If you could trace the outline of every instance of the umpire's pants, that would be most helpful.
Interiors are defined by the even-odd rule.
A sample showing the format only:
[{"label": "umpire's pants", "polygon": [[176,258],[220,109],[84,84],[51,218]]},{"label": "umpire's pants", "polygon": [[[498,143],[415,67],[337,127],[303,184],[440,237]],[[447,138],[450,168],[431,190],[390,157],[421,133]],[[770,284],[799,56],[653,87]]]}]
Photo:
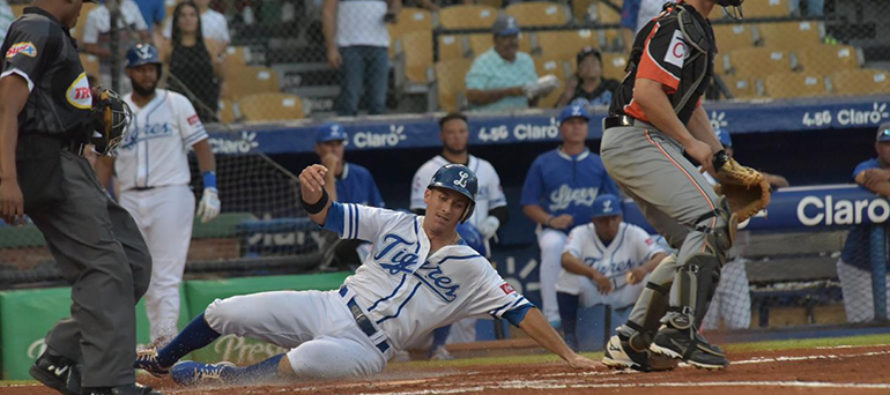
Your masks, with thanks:
[{"label": "umpire's pants", "polygon": [[136,336],[135,331],[135,304],[148,288],[151,272],[151,259],[145,243],[134,221],[129,214],[109,197],[98,181],[93,170],[86,159],[66,150],[60,152],[65,199],[55,204],[27,212],[44,236],[63,276],[72,286],[71,318],[60,321],[46,336],[46,346],[54,353],[82,363],[81,385],[85,387],[126,385],[135,382],[133,366],[135,359]]}]

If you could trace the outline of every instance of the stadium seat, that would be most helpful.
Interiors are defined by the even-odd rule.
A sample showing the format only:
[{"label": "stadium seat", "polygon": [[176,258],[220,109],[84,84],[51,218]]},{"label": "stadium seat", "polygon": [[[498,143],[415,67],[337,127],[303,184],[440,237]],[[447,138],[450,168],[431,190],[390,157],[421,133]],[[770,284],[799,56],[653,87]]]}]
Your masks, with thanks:
[{"label": "stadium seat", "polygon": [[97,78],[99,78],[100,63],[98,57],[94,55],[84,53],[80,53],[79,56],[85,72],[90,76]]},{"label": "stadium seat", "polygon": [[600,43],[599,37],[594,30],[583,29],[581,30],[559,31],[540,31],[535,34],[536,38],[537,48],[535,52],[540,52],[540,56],[544,58],[554,58],[571,59],[584,47],[591,47],[598,48]]},{"label": "stadium seat", "polygon": [[601,47],[603,48],[607,48],[611,50],[624,51],[625,49],[623,37],[619,29],[599,29],[597,31],[600,37]]},{"label": "stadium seat", "polygon": [[793,22],[784,22],[762,23],[757,26],[759,37],[765,47],[780,49],[790,50],[821,43],[822,38],[824,34],[824,26],[821,22],[805,21],[797,21]]},{"label": "stadium seat", "polygon": [[596,5],[600,0],[574,0],[571,2],[572,6],[572,13],[575,21],[580,24],[596,21],[596,13],[597,15]]},{"label": "stadium seat", "polygon": [[223,69],[230,69],[243,68],[249,64],[250,56],[250,51],[248,47],[244,46],[230,46],[226,48],[226,55],[223,62]]},{"label": "stadium seat", "polygon": [[80,43],[82,41],[84,26],[86,25],[87,17],[89,13],[96,5],[96,3],[88,2],[84,2],[77,20],[75,27],[70,30],[69,34]]},{"label": "stadium seat", "polygon": [[540,1],[532,1],[534,2],[514,3],[506,7],[505,12],[509,15],[515,17],[520,27],[543,26],[562,26],[568,23],[570,19],[570,11],[565,5],[557,3]]},{"label": "stadium seat", "polygon": [[772,98],[784,98],[807,97],[826,95],[826,88],[824,78],[820,75],[804,73],[792,73],[778,73],[767,76],[764,80],[765,95]]},{"label": "stadium seat", "polygon": [[554,108],[565,88],[567,79],[574,74],[574,62],[560,59],[549,59],[536,57],[535,60],[536,71],[539,77],[550,74],[554,75],[560,82],[559,86],[546,96],[539,98],[537,105],[538,108]]},{"label": "stadium seat", "polygon": [[280,88],[277,74],[273,69],[259,66],[245,66],[242,68],[237,68],[233,70],[224,70],[224,85],[222,97],[225,99],[237,99],[248,95],[260,93],[278,92]]},{"label": "stadium seat", "polygon": [[395,55],[394,47],[395,41],[399,39],[402,35],[418,31],[432,31],[433,27],[433,21],[430,12],[426,10],[418,8],[407,7],[402,9],[399,13],[398,18],[398,23],[394,24],[386,24],[390,37],[389,53],[391,58]]},{"label": "stadium seat", "polygon": [[429,82],[427,76],[427,71],[433,64],[432,31],[418,31],[405,34],[399,39],[400,47],[397,51],[397,56],[399,60],[403,65],[404,75],[408,82],[418,84],[425,84]]},{"label": "stadium seat", "polygon": [[755,31],[751,26],[738,24],[722,24],[713,26],[718,49],[722,54],[732,50],[753,47],[755,43]]},{"label": "stadium seat", "polygon": [[745,18],[786,17],[791,14],[791,8],[788,0],[748,0],[743,3],[742,7]]},{"label": "stadium seat", "polygon": [[240,112],[246,121],[272,121],[289,120],[305,118],[302,102],[298,96],[284,93],[260,93],[246,96],[238,100],[238,107]]},{"label": "stadium seat", "polygon": [[890,72],[885,70],[865,69],[857,69],[853,70],[843,70],[832,73],[828,76],[834,94],[849,95],[890,94]]},{"label": "stadium seat", "polygon": [[619,81],[623,80],[626,74],[625,69],[627,65],[627,54],[623,53],[602,53],[603,71],[603,76],[608,79],[614,79]]},{"label": "stadium seat", "polygon": [[437,37],[438,45],[437,60],[440,61],[470,57],[472,53],[469,45],[469,41],[466,35],[446,35],[442,34]]},{"label": "stadium seat", "polygon": [[498,15],[498,10],[490,6],[480,5],[459,5],[442,8],[438,13],[439,26],[446,29],[491,28]]},{"label": "stadium seat", "polygon": [[622,4],[622,1],[612,1],[613,4],[619,7],[619,9],[617,10],[608,5],[603,1],[597,1],[595,7],[595,21],[601,24],[619,24],[621,20],[621,12],[620,8]]},{"label": "stadium seat", "polygon": [[788,72],[792,71],[792,66],[789,54],[785,51],[759,47],[753,48],[739,49],[729,52],[729,64],[732,74],[737,77],[751,77],[760,78],[770,74]]},{"label": "stadium seat", "polygon": [[757,82],[752,79],[744,78],[739,78],[731,76],[722,76],[720,77],[733,96],[734,99],[750,99],[759,97],[759,93],[757,87]]},{"label": "stadium seat", "polygon": [[237,118],[235,114],[234,103],[233,101],[224,99],[220,99],[219,102],[219,118],[220,122],[225,123],[233,123]]},{"label": "stadium seat", "polygon": [[436,62],[435,68],[438,108],[444,111],[450,112],[459,111],[464,104],[465,100],[466,87],[465,78],[468,71],[472,64],[472,59],[456,59],[452,60]]},{"label": "stadium seat", "polygon": [[845,45],[828,45],[818,44],[801,48],[794,51],[797,54],[799,63],[803,68],[803,72],[818,74],[826,74],[836,71],[847,69],[855,69],[860,67],[861,63],[861,52],[854,47]]},{"label": "stadium seat", "polygon": [[480,5],[484,5],[495,8],[497,9],[502,7],[503,5],[503,0],[475,0],[475,3]]},{"label": "stadium seat", "polygon": [[[478,56],[489,49],[493,46],[493,35],[489,33],[476,33],[468,35],[468,39],[472,53],[474,57]],[[532,52],[532,39],[533,33],[525,32],[519,34],[519,50],[523,52],[530,53]]]}]

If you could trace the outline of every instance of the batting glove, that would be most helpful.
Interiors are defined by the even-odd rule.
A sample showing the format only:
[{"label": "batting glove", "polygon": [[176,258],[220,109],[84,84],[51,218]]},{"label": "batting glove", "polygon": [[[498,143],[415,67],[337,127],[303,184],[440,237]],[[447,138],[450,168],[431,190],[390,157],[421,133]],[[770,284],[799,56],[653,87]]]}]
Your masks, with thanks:
[{"label": "batting glove", "polygon": [[200,217],[203,224],[215,218],[220,213],[221,203],[218,197],[218,193],[216,188],[204,188],[202,199],[201,198],[196,215]]},{"label": "batting glove", "polygon": [[487,240],[493,237],[498,229],[500,224],[499,219],[493,216],[488,216],[485,220],[480,223],[477,228],[478,230],[485,240]]}]

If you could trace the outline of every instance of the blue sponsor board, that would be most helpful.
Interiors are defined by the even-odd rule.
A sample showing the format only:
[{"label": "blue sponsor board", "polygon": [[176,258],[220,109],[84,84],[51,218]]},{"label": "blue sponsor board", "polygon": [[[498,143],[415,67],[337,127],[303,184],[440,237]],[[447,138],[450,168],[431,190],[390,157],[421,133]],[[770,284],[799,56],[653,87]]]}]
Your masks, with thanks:
[{"label": "blue sponsor board", "polygon": [[[890,97],[885,95],[870,97],[815,99],[773,100],[740,103],[718,102],[704,104],[713,125],[729,129],[734,133],[774,132],[780,131],[797,132],[817,130],[874,127],[890,118]],[[352,118],[341,121],[348,135],[347,150],[397,149],[441,146],[436,114],[359,118]],[[211,144],[215,152],[223,154],[245,154],[258,151],[269,154],[313,152],[314,146],[314,133],[320,122],[299,121],[291,124],[234,125],[236,131],[230,131],[219,125],[210,125]],[[482,115],[470,114],[471,145],[502,144],[559,140],[558,121],[558,110],[529,110],[519,113],[491,114]],[[589,138],[598,140],[602,135],[602,120],[606,115],[606,107],[592,109]]]}]

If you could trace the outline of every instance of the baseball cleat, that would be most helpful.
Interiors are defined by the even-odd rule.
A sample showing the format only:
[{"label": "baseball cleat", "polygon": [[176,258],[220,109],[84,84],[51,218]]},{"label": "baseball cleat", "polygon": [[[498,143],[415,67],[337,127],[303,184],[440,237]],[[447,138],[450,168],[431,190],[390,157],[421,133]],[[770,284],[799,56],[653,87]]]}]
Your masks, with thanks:
[{"label": "baseball cleat", "polygon": [[678,365],[678,361],[671,358],[649,352],[647,349],[639,350],[635,350],[624,336],[613,335],[610,339],[606,347],[602,361],[607,367],[619,369],[625,369],[629,368],[643,372],[660,371],[670,370],[674,368]]},{"label": "baseball cleat", "polygon": [[146,349],[137,351],[137,357],[133,367],[137,369],[141,369],[156,377],[162,377],[170,373],[169,367],[161,366],[158,360],[157,350],[153,348]]},{"label": "baseball cleat", "polygon": [[430,354],[429,359],[434,360],[452,360],[456,358],[449,353],[447,349],[443,346],[435,348]]},{"label": "baseball cleat", "polygon": [[31,376],[43,384],[64,394],[74,394],[68,388],[68,382],[69,374],[74,365],[74,362],[62,356],[51,356],[48,352],[44,351],[37,359],[31,367],[29,371]]},{"label": "baseball cleat", "polygon": [[707,369],[722,369],[728,366],[729,362],[720,348],[711,344],[692,327],[683,330],[664,325],[656,335],[650,349],[654,353],[677,359],[681,359],[694,367]]},{"label": "baseball cleat", "polygon": [[208,364],[191,361],[183,361],[174,365],[171,369],[170,375],[174,382],[181,385],[186,386],[202,384],[218,384],[224,382],[223,373],[228,370],[234,370],[235,366],[233,363],[225,361],[214,364]]}]

